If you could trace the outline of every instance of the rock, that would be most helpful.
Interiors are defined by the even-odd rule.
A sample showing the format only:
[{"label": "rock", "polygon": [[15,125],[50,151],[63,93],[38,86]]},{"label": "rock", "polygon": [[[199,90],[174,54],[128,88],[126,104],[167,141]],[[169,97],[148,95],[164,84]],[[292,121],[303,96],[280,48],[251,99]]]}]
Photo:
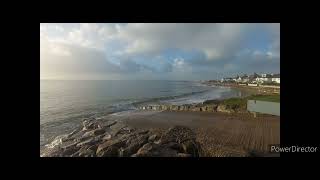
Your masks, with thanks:
[{"label": "rock", "polygon": [[105,130],[103,129],[96,129],[96,131],[95,129],[93,133],[95,136],[100,135],[105,133]]},{"label": "rock", "polygon": [[119,148],[118,148],[114,146],[109,146],[108,148],[103,151],[102,151],[98,153],[95,154],[99,157],[115,157],[119,156]]},{"label": "rock", "polygon": [[172,142],[168,142],[170,143],[164,144],[162,145],[165,146],[167,148],[169,148],[175,150],[179,152],[183,152],[184,150],[182,146],[183,145],[178,144],[180,143]]},{"label": "rock", "polygon": [[152,145],[152,149],[149,151],[142,151],[144,150],[139,151],[135,154],[134,154],[130,157],[177,157],[177,151],[175,150],[169,149],[171,148],[157,147],[153,147]]},{"label": "rock", "polygon": [[65,149],[72,148],[70,147],[77,146],[75,145],[79,142],[70,141],[69,141],[62,143],[60,146],[60,148]]},{"label": "rock", "polygon": [[234,111],[232,109],[228,109],[225,105],[218,105],[217,110],[217,112],[231,113]]},{"label": "rock", "polygon": [[120,129],[115,135],[120,134],[126,134],[130,133],[134,131],[134,128],[128,127],[124,127]]},{"label": "rock", "polygon": [[62,153],[62,155],[63,157],[70,156],[79,150],[80,148],[75,146],[75,145],[71,146],[70,146],[64,149]]},{"label": "rock", "polygon": [[126,127],[126,125],[122,123],[116,123],[116,124],[110,127],[111,132],[109,133],[113,136],[117,136],[116,135],[121,132],[121,129]]},{"label": "rock", "polygon": [[137,153],[138,153],[142,154],[150,151],[153,147],[153,143],[147,143],[145,144],[139,149]]},{"label": "rock", "polygon": [[90,131],[88,131],[84,133],[80,139],[80,141],[83,141],[89,138],[94,136],[94,130]]},{"label": "rock", "polygon": [[106,127],[110,127],[116,124],[118,122],[115,121],[113,122],[109,122],[106,126]]},{"label": "rock", "polygon": [[121,148],[121,147],[125,145],[126,142],[124,141],[127,139],[116,139],[114,140],[110,140],[103,143],[98,146],[96,153],[97,155],[103,152],[104,151],[106,151],[109,147],[113,147],[117,148],[117,150]]},{"label": "rock", "polygon": [[142,146],[148,142],[148,137],[150,136],[146,135],[137,135],[139,136],[134,136],[129,139],[126,143],[127,147],[123,148],[122,155],[125,156],[129,156],[137,152]]},{"label": "rock", "polygon": [[40,157],[62,157],[62,152],[64,151],[60,148],[56,146],[56,147],[51,148],[47,148],[41,153]]},{"label": "rock", "polygon": [[136,134],[146,134],[150,131],[148,130],[141,130],[136,132],[138,133]]},{"label": "rock", "polygon": [[75,138],[73,139],[76,143],[77,142],[81,141],[82,137],[87,131],[83,131],[81,130],[72,135],[72,138]]},{"label": "rock", "polygon": [[89,149],[85,149],[79,152],[79,157],[94,157],[95,156],[95,152],[93,150]]},{"label": "rock", "polygon": [[190,154],[193,156],[198,157],[199,155],[199,146],[196,142],[192,140],[187,140],[189,141],[186,141],[182,143],[182,147],[185,153]]},{"label": "rock", "polygon": [[109,134],[105,134],[103,138],[101,139],[105,141],[106,140],[110,140],[112,136]]},{"label": "rock", "polygon": [[179,157],[192,157],[192,155],[191,154],[179,153],[176,155]]},{"label": "rock", "polygon": [[167,144],[157,144],[150,142],[145,144],[134,154],[130,156],[133,157],[179,157],[178,153],[180,152],[181,153],[180,156],[183,157],[188,157],[193,155],[187,155],[186,153],[182,153],[183,149],[182,148],[178,143],[172,142],[171,142]]},{"label": "rock", "polygon": [[156,141],[153,142],[156,144],[161,144],[161,139],[160,139]]},{"label": "rock", "polygon": [[172,105],[172,107],[170,109],[174,111],[177,111],[178,110],[178,106],[176,105]]},{"label": "rock", "polygon": [[83,134],[82,139],[86,139],[86,138],[100,135],[105,133],[105,130],[103,129],[95,129],[91,131],[89,131]]},{"label": "rock", "polygon": [[82,130],[79,128],[78,128],[74,130],[66,136],[68,137],[66,138],[70,138],[74,135],[80,131]]},{"label": "rock", "polygon": [[81,130],[87,130],[94,129],[95,128],[95,124],[94,124],[92,119],[88,119],[84,120],[82,124],[83,124],[83,129]]},{"label": "rock", "polygon": [[160,146],[153,143],[146,143],[148,144],[144,144],[137,152],[137,153],[134,154],[130,157],[139,157],[146,156],[150,156],[152,155],[151,151],[155,146],[156,148]]},{"label": "rock", "polygon": [[219,105],[215,104],[213,105],[212,106],[212,112],[217,112],[217,108],[218,106]]},{"label": "rock", "polygon": [[50,144],[44,145],[48,148],[53,148],[57,146],[60,146],[62,143],[67,141],[68,139],[69,141],[68,135],[59,135],[61,136],[57,136]]},{"label": "rock", "polygon": [[202,111],[202,108],[200,107],[192,107],[191,111],[193,111],[197,112]]},{"label": "rock", "polygon": [[92,145],[100,141],[101,139],[101,137],[99,136],[95,137],[93,137],[81,142],[76,145],[77,147],[81,147],[87,145],[85,146],[89,145]]},{"label": "rock", "polygon": [[79,153],[81,152],[78,151],[76,152],[69,157],[79,157]]},{"label": "rock", "polygon": [[88,150],[92,150],[92,151],[96,152],[96,151],[98,147],[98,146],[99,145],[95,144],[93,145],[89,147],[88,146]]},{"label": "rock", "polygon": [[171,108],[167,108],[169,107],[165,105],[161,105],[161,109],[164,110],[169,110]]},{"label": "rock", "polygon": [[156,134],[152,135],[148,138],[149,143],[150,142],[152,142],[156,140],[157,136]]}]

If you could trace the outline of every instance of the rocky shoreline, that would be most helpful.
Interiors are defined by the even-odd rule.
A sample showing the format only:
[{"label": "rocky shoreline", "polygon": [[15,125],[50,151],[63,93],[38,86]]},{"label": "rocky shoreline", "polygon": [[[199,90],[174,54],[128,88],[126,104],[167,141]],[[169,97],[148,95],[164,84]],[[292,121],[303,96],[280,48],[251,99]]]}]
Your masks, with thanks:
[{"label": "rocky shoreline", "polygon": [[189,128],[181,126],[175,126],[163,131],[160,131],[156,129],[138,129],[129,127],[121,122],[104,120],[104,121],[93,119],[87,119],[82,122],[82,127],[75,130],[69,134],[58,136],[40,152],[40,157],[196,157],[200,156],[201,150],[200,144],[196,140],[195,133]]},{"label": "rocky shoreline", "polygon": [[165,111],[171,111],[184,112],[188,111],[193,112],[213,112],[232,113],[244,113],[248,112],[244,109],[237,107],[231,107],[227,105],[223,104],[223,100],[207,100],[202,103],[194,104],[174,105],[157,105],[139,106],[138,109],[141,110],[146,110]]}]

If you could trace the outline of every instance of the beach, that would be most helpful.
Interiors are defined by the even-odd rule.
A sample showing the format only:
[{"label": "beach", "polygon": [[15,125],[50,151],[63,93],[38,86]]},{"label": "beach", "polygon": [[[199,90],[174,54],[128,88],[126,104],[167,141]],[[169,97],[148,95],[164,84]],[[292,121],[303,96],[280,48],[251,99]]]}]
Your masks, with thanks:
[{"label": "beach", "polygon": [[172,126],[185,126],[193,129],[196,133],[197,139],[200,143],[205,151],[204,156],[214,157],[225,156],[229,153],[231,153],[235,156],[248,152],[258,153],[258,156],[267,156],[269,151],[269,144],[280,144],[280,116],[262,115],[254,118],[252,114],[246,113],[239,114],[237,113],[232,114],[222,113],[198,112],[182,112],[162,111],[163,112],[138,111],[130,114],[130,117],[120,113],[116,115],[111,115],[110,119],[120,119],[131,127],[147,129],[150,128],[166,129]]},{"label": "beach", "polygon": [[[53,130],[48,140],[39,142],[47,142],[45,147],[40,145],[40,152],[54,152],[52,153],[42,153],[42,156],[70,156],[74,157],[81,156],[85,157],[106,156],[148,156],[158,156],[160,152],[160,156],[205,157],[252,157],[279,156],[279,154],[269,154],[269,145],[274,144],[280,144],[280,116],[275,116],[263,114],[258,114],[257,118],[245,110],[246,99],[251,95],[259,94],[263,96],[275,93],[258,90],[258,88],[237,87],[231,86],[219,88],[219,86],[210,84],[204,84],[209,88],[214,89],[198,89],[199,92],[169,97],[154,98],[150,100],[135,102],[130,106],[135,108],[123,108],[115,112],[101,113],[97,116],[90,116],[83,118],[74,118],[74,122],[67,119],[53,123],[62,123],[57,125],[50,123],[45,123],[47,129],[42,129],[42,132],[49,134],[49,130]],[[165,143],[159,144],[167,134],[171,134],[172,129],[182,134],[192,131],[194,137],[191,144],[199,144],[195,147],[191,147],[193,153],[196,149],[197,153],[193,154],[186,150],[182,150],[186,145],[179,141],[171,140],[169,144],[175,144],[174,146],[179,148],[174,150]],[[72,122],[73,126],[69,128],[62,133],[61,126],[66,124],[65,122],[69,123]],[[107,147],[100,147],[106,151],[97,152],[100,146],[103,146],[107,142]],[[123,149],[129,149],[125,155],[120,153]],[[158,137],[158,140],[145,140],[155,136]],[[141,135],[139,131],[148,131],[148,134]],[[95,126],[88,129],[85,124],[88,124],[88,117],[90,126]],[[136,138],[129,142],[128,138],[133,136]],[[123,146],[117,146],[119,138]],[[152,152],[150,147],[156,148],[156,153]],[[165,108],[157,109],[163,103]],[[73,137],[76,130],[80,134]],[[102,123],[117,125],[106,126]],[[223,96],[224,92],[228,92],[228,96]],[[195,88],[200,85],[192,83]],[[144,145],[148,147],[146,152]],[[210,95],[214,91],[214,96]],[[237,89],[235,92],[231,89]],[[185,86],[190,84],[182,84]],[[66,146],[64,142],[68,142]],[[229,98],[235,96],[235,98]]]}]

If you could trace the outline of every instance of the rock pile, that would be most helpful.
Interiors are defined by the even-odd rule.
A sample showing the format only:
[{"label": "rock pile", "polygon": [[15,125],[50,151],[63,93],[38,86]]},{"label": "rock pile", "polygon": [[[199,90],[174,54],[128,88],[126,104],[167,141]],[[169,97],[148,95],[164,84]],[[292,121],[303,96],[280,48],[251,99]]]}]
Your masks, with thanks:
[{"label": "rock pile", "polygon": [[135,129],[127,126],[120,122],[113,121],[103,122],[103,123],[93,119],[83,121],[82,127],[75,130],[69,134],[56,137],[41,153],[40,157],[198,157],[200,152],[200,145],[196,140],[195,135],[192,130],[186,127],[178,126],[173,127],[160,134],[147,129]]},{"label": "rock pile", "polygon": [[232,113],[246,113],[247,111],[239,106],[232,106],[226,105],[222,102],[224,101],[214,100],[207,100],[202,103],[194,104],[174,105],[155,105],[139,106],[138,109],[143,110],[149,110],[168,111],[183,111],[202,112],[213,112]]}]

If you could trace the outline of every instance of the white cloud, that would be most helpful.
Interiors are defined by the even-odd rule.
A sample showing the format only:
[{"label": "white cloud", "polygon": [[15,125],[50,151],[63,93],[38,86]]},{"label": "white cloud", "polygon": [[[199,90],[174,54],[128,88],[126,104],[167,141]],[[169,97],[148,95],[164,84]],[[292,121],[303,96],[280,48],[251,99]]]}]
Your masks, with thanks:
[{"label": "white cloud", "polygon": [[124,41],[130,42],[126,49],[125,48],[124,53],[135,54],[148,54],[155,55],[168,48],[176,48],[186,50],[192,50],[196,49],[205,53],[210,60],[216,60],[233,50],[235,46],[237,47],[241,37],[241,34],[245,27],[243,24],[203,24],[199,23],[189,24],[164,24],[160,23],[156,24],[148,23],[143,24],[129,24],[126,26],[120,28],[116,37]]},{"label": "white cloud", "polygon": [[[254,67],[259,67],[259,63],[263,63],[267,60],[275,65],[279,64],[280,56],[280,24],[223,24],[201,23],[178,24],[172,23],[167,24],[161,23],[134,23],[132,24],[40,24],[40,40],[41,46],[40,50],[42,59],[50,60],[50,63],[46,62],[45,64],[51,64],[56,71],[65,70],[71,72],[72,66],[79,72],[93,73],[93,70],[106,74],[137,73],[144,73],[154,74],[160,72],[172,73],[183,78],[187,73],[194,72],[198,72],[199,77],[203,70],[207,72],[232,71],[239,70],[239,67],[249,69],[251,65]],[[243,48],[243,39],[254,26],[258,26],[268,30],[272,37],[272,42],[268,49],[262,50]],[[193,51],[202,55],[188,59],[183,56],[166,58],[162,57],[164,50],[176,49],[183,52]],[[135,59],[143,56],[145,63],[140,64]],[[144,75],[137,75],[138,78]],[[65,69],[63,66],[70,67]],[[66,61],[67,65],[62,61]],[[45,69],[50,70],[50,67]]]}]

